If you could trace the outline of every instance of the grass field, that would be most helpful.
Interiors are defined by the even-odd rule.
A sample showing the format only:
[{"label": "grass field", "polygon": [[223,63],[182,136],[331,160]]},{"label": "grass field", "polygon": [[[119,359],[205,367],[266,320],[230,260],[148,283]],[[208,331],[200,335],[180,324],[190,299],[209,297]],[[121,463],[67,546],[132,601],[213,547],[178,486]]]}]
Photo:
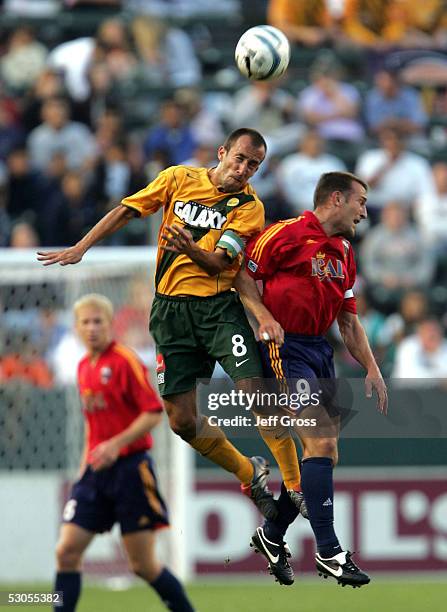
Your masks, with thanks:
[{"label": "grass field", "polygon": [[[434,581],[430,582],[408,580],[396,581],[377,581],[361,589],[343,588],[330,581],[297,582],[291,587],[282,587],[264,582],[260,583],[244,583],[232,582],[190,584],[188,590],[198,612],[312,612],[329,609],[334,612],[421,612],[428,610],[439,612],[446,609],[447,593],[447,582]],[[76,612],[162,612],[167,610],[151,591],[143,586],[134,587],[123,591],[113,591],[86,585]],[[31,591],[46,590],[43,585],[14,585],[0,585],[0,591]],[[16,612],[26,612],[35,607],[14,605],[12,609]],[[50,608],[39,605],[38,610],[49,610]]]}]

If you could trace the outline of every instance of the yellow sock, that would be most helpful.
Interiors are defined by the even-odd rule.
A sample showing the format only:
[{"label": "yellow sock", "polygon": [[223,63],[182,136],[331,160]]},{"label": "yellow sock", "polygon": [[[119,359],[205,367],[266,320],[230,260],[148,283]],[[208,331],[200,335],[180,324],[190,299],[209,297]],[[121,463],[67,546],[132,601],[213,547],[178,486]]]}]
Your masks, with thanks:
[{"label": "yellow sock", "polygon": [[249,484],[253,477],[254,469],[252,464],[249,459],[240,453],[229,441],[222,430],[216,426],[211,426],[208,422],[207,418],[203,417],[197,436],[188,442],[199,453],[226,470],[235,474],[242,484]]},{"label": "yellow sock", "polygon": [[279,467],[286,488],[301,491],[300,471],[297,452],[294,440],[290,433],[289,428],[281,425],[275,426],[262,426],[261,424],[258,428],[263,439],[267,445],[275,459]]}]

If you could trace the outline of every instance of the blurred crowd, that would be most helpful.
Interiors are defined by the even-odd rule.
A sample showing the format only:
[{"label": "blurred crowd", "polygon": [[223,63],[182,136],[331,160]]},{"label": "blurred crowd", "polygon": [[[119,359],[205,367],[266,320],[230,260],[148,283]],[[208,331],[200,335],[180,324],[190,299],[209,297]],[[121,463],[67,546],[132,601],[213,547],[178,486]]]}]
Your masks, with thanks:
[{"label": "blurred crowd", "polygon": [[[386,375],[407,378],[444,378],[447,373],[446,309],[447,299],[447,90],[447,9],[444,0],[259,0],[226,0],[214,3],[203,0],[5,0],[0,3],[3,19],[0,52],[0,246],[13,248],[63,246],[75,243],[99,218],[125,196],[145,186],[162,169],[175,163],[209,167],[215,163],[216,150],[230,130],[243,125],[261,130],[268,143],[268,156],[252,183],[265,203],[268,221],[295,216],[312,206],[312,192],[322,172],[348,169],[369,182],[368,218],[355,241],[359,277],[356,289],[360,317]],[[66,320],[50,304],[19,316],[4,287],[1,297],[4,311],[0,382],[18,377],[44,388],[69,381],[61,366],[75,350]],[[250,82],[243,79],[234,67],[233,53],[238,37],[249,26],[267,22],[285,31],[292,44],[291,66],[280,81]],[[124,322],[118,337],[134,345],[147,335],[148,295],[143,300],[129,292],[128,312],[117,318]],[[119,246],[156,244],[156,225],[136,220],[104,244]],[[331,334],[338,349],[339,374],[356,377],[361,370],[344,351],[336,330]],[[48,27],[48,23],[64,23],[62,16],[70,16],[70,29]],[[84,32],[86,14],[95,27],[92,32]],[[152,356],[150,339],[138,350]]]}]

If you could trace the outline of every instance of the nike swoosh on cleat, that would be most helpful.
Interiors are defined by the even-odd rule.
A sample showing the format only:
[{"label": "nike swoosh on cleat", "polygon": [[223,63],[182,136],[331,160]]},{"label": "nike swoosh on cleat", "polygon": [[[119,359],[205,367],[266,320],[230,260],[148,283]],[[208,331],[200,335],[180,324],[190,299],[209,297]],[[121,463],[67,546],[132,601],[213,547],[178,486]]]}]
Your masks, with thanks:
[{"label": "nike swoosh on cleat", "polygon": [[241,366],[243,364],[249,360],[249,358],[246,359],[240,362],[236,362],[235,365],[237,367]]},{"label": "nike swoosh on cleat", "polygon": [[269,559],[271,563],[276,564],[279,560],[279,555],[275,556],[273,556],[263,543],[261,538],[259,539],[261,543],[261,544]]},{"label": "nike swoosh on cleat", "polygon": [[318,560],[320,565],[322,566],[334,576],[339,577],[343,574],[343,571],[341,567],[339,566],[336,570],[333,568],[324,564],[321,560],[321,558]]}]

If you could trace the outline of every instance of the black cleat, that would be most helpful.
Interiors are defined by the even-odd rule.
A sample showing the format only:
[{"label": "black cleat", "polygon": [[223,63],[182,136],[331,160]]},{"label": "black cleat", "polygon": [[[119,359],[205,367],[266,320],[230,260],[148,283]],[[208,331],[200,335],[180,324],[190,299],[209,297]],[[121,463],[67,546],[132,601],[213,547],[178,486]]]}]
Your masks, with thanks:
[{"label": "black cleat", "polygon": [[304,496],[303,492],[298,492],[292,489],[287,490],[289,497],[304,518],[308,519],[308,514],[307,507]]},{"label": "black cleat", "polygon": [[315,558],[316,566],[319,575],[325,578],[332,577],[337,580],[337,582],[343,586],[349,585],[354,587],[360,587],[369,583],[371,578],[359,569],[351,559],[352,553],[348,551],[343,551],[330,558],[323,558],[317,553]]},{"label": "black cleat", "polygon": [[254,547],[255,551],[260,553],[267,559],[270,572],[275,578],[276,581],[283,585],[291,585],[294,581],[294,575],[293,570],[287,559],[291,556],[290,551],[284,542],[278,543],[273,542],[267,539],[265,535],[262,527],[258,527],[251,540],[250,546]]},{"label": "black cleat", "polygon": [[252,499],[254,503],[264,517],[270,520],[274,520],[278,514],[277,506],[272,493],[267,486],[269,471],[269,463],[262,457],[257,456],[249,458],[254,468],[254,473],[252,481],[249,485],[241,485],[241,489],[243,493]]}]

